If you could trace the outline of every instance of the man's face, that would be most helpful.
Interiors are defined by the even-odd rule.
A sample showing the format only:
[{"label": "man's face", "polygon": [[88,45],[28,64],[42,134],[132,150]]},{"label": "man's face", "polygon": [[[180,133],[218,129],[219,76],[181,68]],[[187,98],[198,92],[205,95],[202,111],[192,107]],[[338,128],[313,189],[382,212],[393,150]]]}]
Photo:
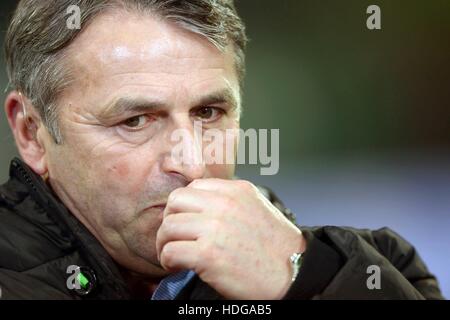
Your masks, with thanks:
[{"label": "man's face", "polygon": [[[49,180],[55,192],[77,218],[81,220],[119,264],[131,270],[149,275],[161,276],[165,273],[158,263],[155,245],[156,233],[162,221],[162,213],[168,196],[174,189],[185,186],[195,179],[213,177],[228,179],[233,176],[235,166],[223,164],[206,165],[196,162],[203,152],[194,134],[194,121],[202,121],[203,129],[237,129],[239,125],[239,87],[231,47],[225,53],[218,50],[204,38],[184,30],[171,23],[161,21],[154,17],[120,12],[107,13],[98,17],[86,28],[69,48],[68,58],[74,71],[75,82],[61,94],[59,122],[64,142],[60,145],[48,143],[46,155],[49,169]],[[172,141],[171,136],[175,129],[185,129],[189,139],[184,141],[183,164],[172,157],[172,149],[178,141]]]}]

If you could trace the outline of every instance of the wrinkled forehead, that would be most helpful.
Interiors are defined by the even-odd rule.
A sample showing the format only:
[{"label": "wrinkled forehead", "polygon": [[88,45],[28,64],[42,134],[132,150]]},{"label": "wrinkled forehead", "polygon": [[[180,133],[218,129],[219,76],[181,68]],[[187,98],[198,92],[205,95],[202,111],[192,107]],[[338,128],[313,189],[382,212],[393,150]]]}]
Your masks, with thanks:
[{"label": "wrinkled forehead", "polygon": [[238,83],[234,60],[234,53],[231,45],[223,51],[218,49],[204,37],[182,28],[175,24],[147,14],[136,14],[119,11],[115,11],[100,15],[88,26],[72,44],[69,49],[75,81],[79,80],[85,84],[100,89],[105,86],[114,87],[122,82],[139,83],[157,87],[194,87],[198,85],[200,90],[206,90],[205,86],[212,86],[211,90],[217,91],[225,86],[234,88],[238,91]]}]

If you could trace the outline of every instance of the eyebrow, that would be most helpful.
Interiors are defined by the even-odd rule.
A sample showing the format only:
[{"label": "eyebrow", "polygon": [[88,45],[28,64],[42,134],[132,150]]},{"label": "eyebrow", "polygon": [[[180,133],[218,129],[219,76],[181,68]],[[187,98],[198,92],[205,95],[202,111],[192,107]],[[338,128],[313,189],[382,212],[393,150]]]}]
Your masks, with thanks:
[{"label": "eyebrow", "polygon": [[134,98],[130,97],[122,97],[109,104],[105,109],[100,112],[99,117],[106,120],[111,119],[123,114],[131,112],[141,112],[145,113],[163,109],[168,107],[165,104],[159,101],[152,101],[147,98],[137,97]]},{"label": "eyebrow", "polygon": [[[152,101],[147,98],[141,97],[122,97],[107,105],[107,107],[99,113],[99,117],[107,121],[120,115],[132,112],[140,113],[139,112],[145,113],[159,111],[166,109],[169,109],[168,105],[160,101]],[[202,106],[206,106],[214,104],[222,104],[226,103],[230,105],[231,110],[235,110],[239,108],[238,102],[231,89],[227,88],[200,97],[194,102],[195,107]]]},{"label": "eyebrow", "polygon": [[200,97],[196,103],[194,104],[197,106],[206,106],[216,104],[221,104],[228,103],[230,106],[232,110],[236,110],[240,107],[236,98],[231,89],[227,88],[228,89],[219,90],[215,92],[208,94],[204,97]]}]

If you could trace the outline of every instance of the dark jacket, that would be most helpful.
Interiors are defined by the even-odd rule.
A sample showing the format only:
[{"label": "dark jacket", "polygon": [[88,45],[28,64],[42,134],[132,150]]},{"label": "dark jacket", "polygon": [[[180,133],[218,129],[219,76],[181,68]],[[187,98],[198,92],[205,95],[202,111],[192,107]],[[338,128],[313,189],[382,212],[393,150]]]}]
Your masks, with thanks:
[{"label": "dark jacket", "polygon": [[[9,181],[0,187],[0,288],[3,299],[133,299],[115,263],[96,239],[66,208],[53,194],[46,184],[21,161],[16,158],[11,163]],[[332,227],[308,228],[301,227],[306,237],[308,245],[299,274],[285,298],[290,299],[442,299],[436,279],[429,273],[425,265],[411,245],[389,229],[374,231]],[[67,288],[67,279],[71,274],[66,271],[69,265],[77,265],[88,271],[95,288],[89,293]],[[196,277],[178,295],[178,299],[222,299],[213,289]],[[367,280],[371,275],[366,272],[370,264],[380,266],[381,289],[368,289]],[[266,196],[291,219],[290,213],[270,191],[266,190]]]}]

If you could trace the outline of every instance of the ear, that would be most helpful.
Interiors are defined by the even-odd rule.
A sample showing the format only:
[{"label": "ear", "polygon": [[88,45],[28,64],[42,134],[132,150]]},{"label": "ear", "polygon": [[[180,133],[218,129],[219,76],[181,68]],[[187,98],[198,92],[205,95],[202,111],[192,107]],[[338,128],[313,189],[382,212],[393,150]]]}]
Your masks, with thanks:
[{"label": "ear", "polygon": [[40,116],[39,116],[29,100],[17,91],[13,91],[7,95],[5,103],[5,110],[8,121],[15,139],[16,145],[21,156],[24,162],[32,168],[34,172],[40,175],[44,175],[48,172],[48,167],[46,159],[45,137],[41,139],[38,133],[41,130],[46,130],[42,123]]}]

